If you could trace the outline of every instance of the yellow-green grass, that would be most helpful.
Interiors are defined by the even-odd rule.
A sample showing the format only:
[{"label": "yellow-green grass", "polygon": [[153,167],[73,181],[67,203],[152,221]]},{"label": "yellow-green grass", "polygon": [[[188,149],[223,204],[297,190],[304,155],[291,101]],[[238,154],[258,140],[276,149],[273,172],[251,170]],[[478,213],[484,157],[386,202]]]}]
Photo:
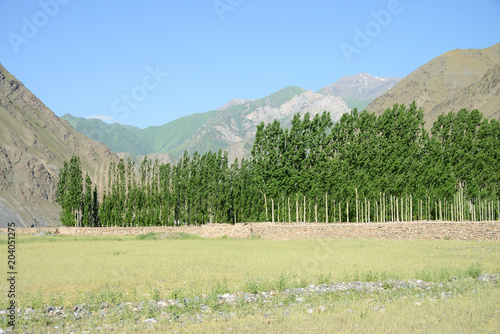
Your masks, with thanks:
[{"label": "yellow-green grass", "polygon": [[[242,333],[360,333],[497,333],[500,325],[500,294],[497,283],[481,284],[469,279],[464,279],[446,283],[445,292],[451,289],[452,293],[443,298],[441,290],[419,291],[387,291],[376,293],[331,294],[310,296],[302,303],[286,303],[282,306],[277,306],[277,300],[273,303],[243,304],[229,306],[212,304],[214,311],[209,314],[200,310],[199,305],[194,307],[185,307],[181,309],[147,310],[137,313],[127,308],[108,312],[105,318],[98,316],[77,320],[70,315],[69,318],[33,317],[29,320],[20,319],[19,328],[30,333],[52,333],[85,331],[89,333],[97,333],[113,331],[123,333],[186,333],[225,333],[229,332]],[[157,319],[158,323],[151,325],[144,321],[149,318]],[[196,317],[203,314],[203,320]],[[172,320],[176,315],[180,318]]]},{"label": "yellow-green grass", "polygon": [[[51,302],[69,305],[101,293],[100,297],[121,300],[146,300],[151,297],[170,298],[175,295],[190,296],[219,292],[236,291],[246,292],[250,289],[264,290],[340,281],[403,279],[416,278],[433,281],[446,280],[451,276],[467,276],[480,264],[483,272],[500,274],[500,243],[444,240],[310,240],[282,241],[258,239],[157,239],[130,237],[17,236],[16,254],[17,268],[17,286],[19,302],[32,303],[37,297],[42,305]],[[7,253],[5,238],[1,238],[0,247]],[[6,284],[1,284],[2,296],[6,291]]]},{"label": "yellow-green grass", "polygon": [[[186,326],[177,324],[156,327],[157,332],[188,331],[192,333],[226,333],[230,331],[236,333],[497,333],[500,326],[500,292],[496,289],[486,289],[464,294],[452,299],[443,299],[423,298],[412,295],[393,300],[388,299],[378,295],[374,297],[369,295],[355,300],[348,299],[327,301],[322,300],[320,305],[309,304],[298,307],[290,311],[289,315],[284,316],[282,308],[276,312],[270,310],[255,314],[243,316],[236,315],[233,319],[226,321],[216,321],[191,324]],[[140,327],[136,329],[141,331]]]}]

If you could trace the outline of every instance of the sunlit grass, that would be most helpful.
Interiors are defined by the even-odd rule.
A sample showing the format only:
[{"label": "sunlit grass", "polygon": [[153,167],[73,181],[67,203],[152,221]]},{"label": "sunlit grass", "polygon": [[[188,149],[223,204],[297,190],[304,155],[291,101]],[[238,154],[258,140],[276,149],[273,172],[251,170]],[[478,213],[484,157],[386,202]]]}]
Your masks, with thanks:
[{"label": "sunlit grass", "polygon": [[[207,332],[291,332],[295,333],[316,332],[365,332],[372,333],[431,332],[441,333],[460,332],[495,332],[500,325],[500,294],[495,284],[484,285],[470,279],[482,273],[500,273],[500,243],[439,240],[307,240],[285,241],[258,239],[206,239],[184,234],[147,234],[140,236],[115,236],[85,237],[63,236],[16,236],[16,246],[18,306],[42,310],[48,305],[72,306],[78,303],[88,303],[88,309],[96,311],[103,302],[114,304],[124,301],[134,302],[205,295],[203,302],[218,310],[201,323],[189,320],[200,311],[197,303],[183,309],[182,321],[171,322],[157,310],[135,312],[112,310],[107,318],[92,317],[84,320],[66,319],[21,319],[19,325],[31,333],[57,331],[55,326],[96,332],[103,326],[113,327],[120,332],[170,332],[174,331]],[[452,291],[453,298],[441,298],[441,289],[422,291],[388,289],[380,293],[341,293],[308,296],[303,303],[296,304],[294,296],[282,297],[283,307],[262,303],[257,304],[219,305],[216,296],[228,292],[255,292],[343,281],[368,281],[412,278],[446,282],[445,291]],[[142,320],[151,317],[160,321],[152,328]],[[2,236],[0,247],[6,250],[6,239]],[[220,312],[230,316],[222,320],[217,318]],[[0,308],[5,308],[7,299],[2,297]],[[5,286],[1,285],[2,292],[5,296]]]},{"label": "sunlit grass", "polygon": [[[392,300],[378,296],[373,297],[369,295],[355,300],[347,299],[326,301],[322,300],[319,305],[315,304],[304,305],[290,310],[288,315],[284,315],[282,310],[275,312],[269,310],[259,313],[235,318],[228,321],[211,322],[189,325],[183,329],[193,333],[226,333],[230,331],[240,333],[415,333],[497,333],[500,326],[500,294],[498,290],[487,289],[462,295],[452,300],[448,299],[424,299],[417,296],[411,296]],[[164,332],[182,329],[174,324]]]},{"label": "sunlit grass", "polygon": [[283,241],[259,239],[193,239],[185,235],[178,238],[159,239],[152,234],[141,237],[123,237],[19,236],[17,240],[18,284],[21,299],[38,295],[44,301],[58,298],[67,305],[81,300],[85,294],[113,290],[120,291],[122,299],[146,299],[155,288],[161,296],[167,298],[180,291],[185,296],[191,296],[212,291],[223,282],[227,291],[244,291],[249,288],[262,289],[271,289],[341,281],[365,281],[412,278],[431,280],[445,280],[452,276],[471,276],[474,270],[491,273],[500,273],[500,244],[491,242],[428,240],[309,240]]}]

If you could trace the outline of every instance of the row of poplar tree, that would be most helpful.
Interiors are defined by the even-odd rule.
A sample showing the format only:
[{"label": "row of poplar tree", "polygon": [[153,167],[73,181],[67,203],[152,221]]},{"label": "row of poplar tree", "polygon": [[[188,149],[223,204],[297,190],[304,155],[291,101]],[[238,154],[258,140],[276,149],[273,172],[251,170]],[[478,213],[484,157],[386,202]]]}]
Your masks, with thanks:
[{"label": "row of poplar tree", "polygon": [[58,202],[62,205],[61,221],[66,225],[99,226],[136,226],[248,222],[263,221],[292,222],[347,222],[437,220],[500,220],[500,122],[486,119],[476,110],[444,114],[434,123],[430,135],[424,128],[423,113],[414,103],[408,107],[397,105],[380,115],[354,110],[345,114],[334,125],[328,112],[314,117],[295,115],[289,127],[283,127],[278,121],[258,126],[250,158],[230,163],[226,152],[184,155],[177,164],[163,164],[145,158],[140,167],[130,160],[111,164],[107,177],[107,183],[100,198],[88,175],[83,179],[78,157],[74,157],[61,169],[58,190]]}]

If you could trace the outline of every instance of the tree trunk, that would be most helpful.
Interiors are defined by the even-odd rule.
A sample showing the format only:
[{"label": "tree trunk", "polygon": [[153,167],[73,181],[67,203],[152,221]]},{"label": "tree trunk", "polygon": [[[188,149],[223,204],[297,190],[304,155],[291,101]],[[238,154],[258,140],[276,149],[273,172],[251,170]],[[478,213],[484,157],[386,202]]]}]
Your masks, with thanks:
[{"label": "tree trunk", "polygon": [[268,219],[268,213],[267,200],[266,193],[264,193],[265,205],[266,218],[266,222],[270,221]]},{"label": "tree trunk", "polygon": [[277,223],[281,222],[280,221],[280,200],[278,200],[277,205],[278,205],[277,212]]},{"label": "tree trunk", "polygon": [[347,223],[349,223],[349,203],[347,200],[346,206],[347,210],[346,214],[347,212]]},{"label": "tree trunk", "polygon": [[391,218],[391,222],[394,222],[393,206],[393,197],[391,194],[390,201],[390,208]]},{"label": "tree trunk", "polygon": [[328,195],[329,194],[325,193],[325,201],[326,215],[326,219],[325,219],[327,224],[329,223],[328,218]]},{"label": "tree trunk", "polygon": [[341,202],[339,202],[339,223],[343,222],[342,221],[341,214]]},{"label": "tree trunk", "polygon": [[371,222],[371,214],[370,205],[370,201],[366,202],[368,203],[368,217],[367,222]]},{"label": "tree trunk", "polygon": [[299,214],[298,201],[298,197],[296,193],[296,223],[300,222],[299,221]]},{"label": "tree trunk", "polygon": [[358,195],[357,188],[355,188],[356,197],[355,201],[356,200],[355,204],[356,206],[356,223],[359,223],[358,208],[359,207],[358,200]]},{"label": "tree trunk", "polygon": [[303,200],[304,198],[303,213],[304,213],[303,216],[303,221],[305,224],[306,220],[306,198],[304,195]]},{"label": "tree trunk", "polygon": [[288,197],[288,213],[289,223],[291,223],[291,214],[290,199],[288,195],[287,199]]},{"label": "tree trunk", "polygon": [[365,199],[365,222],[368,222],[369,220],[368,215],[369,217],[369,201],[368,203],[366,196]]},{"label": "tree trunk", "polygon": [[396,204],[396,221],[399,222],[399,201],[397,197],[396,198],[395,200]]},{"label": "tree trunk", "polygon": [[271,197],[272,207],[272,223],[274,223],[274,201]]},{"label": "tree trunk", "polygon": [[386,210],[386,197],[384,192],[383,196],[382,209],[382,222],[386,222],[387,221],[386,216],[387,215]]},{"label": "tree trunk", "polygon": [[319,222],[318,221],[317,213],[318,215],[317,208],[317,203],[316,201],[314,205],[315,211],[315,223]]}]

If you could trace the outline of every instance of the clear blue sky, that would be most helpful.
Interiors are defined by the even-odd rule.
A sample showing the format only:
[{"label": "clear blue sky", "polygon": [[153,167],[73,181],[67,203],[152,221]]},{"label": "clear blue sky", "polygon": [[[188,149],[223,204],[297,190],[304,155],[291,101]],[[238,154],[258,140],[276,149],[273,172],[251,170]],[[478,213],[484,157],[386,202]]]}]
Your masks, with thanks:
[{"label": "clear blue sky", "polygon": [[[300,1],[238,0],[159,0],[143,1],[49,0],[33,1],[0,0],[0,62],[59,116],[68,113],[81,117],[100,115],[112,117],[123,123],[141,127],[160,125],[186,115],[218,108],[234,97],[247,99],[264,97],[290,84],[315,91],[345,76],[364,72],[379,76],[406,76],[422,64],[447,51],[457,48],[484,48],[500,42],[500,0],[468,1],[464,0],[444,1],[411,0],[343,1],[321,0]],[[341,46],[352,46],[346,58]],[[367,39],[357,36],[359,31],[367,35]],[[372,13],[380,13],[378,22]]]}]

